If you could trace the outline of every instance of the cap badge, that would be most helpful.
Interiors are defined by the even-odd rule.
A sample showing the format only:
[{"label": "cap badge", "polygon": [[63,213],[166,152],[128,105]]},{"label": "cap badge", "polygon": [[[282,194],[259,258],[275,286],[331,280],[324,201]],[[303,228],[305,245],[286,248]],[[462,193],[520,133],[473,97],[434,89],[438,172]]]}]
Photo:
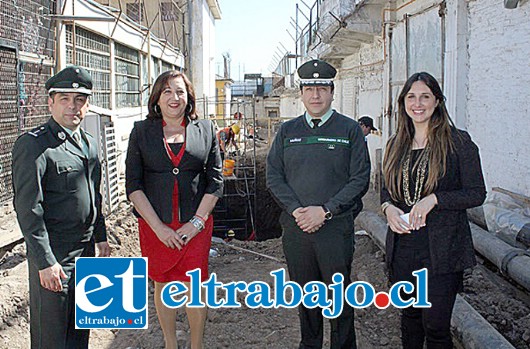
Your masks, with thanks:
[{"label": "cap badge", "polygon": [[58,134],[59,139],[64,140],[66,139],[66,136],[64,132],[62,131],[61,130]]},{"label": "cap badge", "polygon": [[73,84],[72,82],[72,87],[74,88],[78,88],[79,86],[79,84],[74,82]]},{"label": "cap badge", "polygon": [[319,73],[315,73],[317,72],[313,73],[313,77],[316,78],[317,78],[319,77]]}]

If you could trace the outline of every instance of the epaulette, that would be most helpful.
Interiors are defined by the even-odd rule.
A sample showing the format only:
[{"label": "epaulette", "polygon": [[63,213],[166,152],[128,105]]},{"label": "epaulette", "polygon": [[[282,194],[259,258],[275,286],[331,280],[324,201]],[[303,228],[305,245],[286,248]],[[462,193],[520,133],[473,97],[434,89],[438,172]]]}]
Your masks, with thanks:
[{"label": "epaulette", "polygon": [[46,128],[43,126],[41,126],[26,132],[30,135],[34,137],[38,137],[43,134],[47,132]]}]

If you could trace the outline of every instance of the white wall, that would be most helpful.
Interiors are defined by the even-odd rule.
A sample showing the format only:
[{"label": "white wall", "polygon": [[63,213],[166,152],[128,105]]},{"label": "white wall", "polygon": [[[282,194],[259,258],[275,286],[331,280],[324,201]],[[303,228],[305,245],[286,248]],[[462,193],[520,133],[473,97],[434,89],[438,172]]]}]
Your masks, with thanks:
[{"label": "white wall", "polygon": [[[214,65],[215,47],[215,20],[206,1],[207,0],[191,1],[191,6],[192,16],[190,25],[191,27],[191,75],[191,79],[195,89],[197,99],[202,99],[206,98],[211,99],[215,99],[215,69]],[[205,116],[215,112],[214,105],[208,105],[209,110],[205,112]]]},{"label": "white wall", "polygon": [[530,124],[529,120],[530,112],[530,2],[521,0],[517,9],[504,9],[502,1],[493,0],[469,1],[469,89],[467,95],[467,129],[480,148],[483,168],[488,188],[498,186],[530,197]]},{"label": "white wall", "polygon": [[[379,130],[380,126],[379,121],[383,113],[383,77],[382,42],[377,39],[371,44],[363,44],[357,53],[347,57],[343,60],[339,70],[338,78],[336,82],[335,100],[333,106],[338,111],[356,120],[363,115],[370,115],[374,120],[374,124]],[[367,139],[371,162],[372,169],[371,174],[372,179],[375,178],[377,162],[375,155],[377,149],[381,149],[383,145],[380,133],[368,135]]]},{"label": "white wall", "polygon": [[374,43],[369,45],[362,45],[359,54],[359,59],[361,66],[359,70],[359,89],[358,103],[356,113],[357,118],[363,115],[369,115],[374,119],[374,123],[377,128],[380,128],[380,119],[383,114],[383,48],[381,40],[377,39]]},{"label": "white wall", "polygon": [[300,94],[299,89],[294,89],[286,93],[282,94],[280,98],[280,117],[289,117],[293,118],[298,116],[304,113],[305,109],[302,102],[300,98]]}]

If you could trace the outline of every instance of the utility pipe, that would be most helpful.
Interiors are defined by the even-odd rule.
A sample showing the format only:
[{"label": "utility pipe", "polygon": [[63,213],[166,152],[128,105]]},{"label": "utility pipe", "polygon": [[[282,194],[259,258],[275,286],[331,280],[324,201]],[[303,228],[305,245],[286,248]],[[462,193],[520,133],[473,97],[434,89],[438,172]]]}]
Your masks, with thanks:
[{"label": "utility pipe", "polygon": [[[477,312],[467,303],[463,297],[457,296],[451,321],[457,335],[466,349],[485,348],[510,349],[515,348],[498,332]],[[380,216],[373,212],[367,211],[362,211],[355,220],[361,228],[365,230],[379,247],[384,251],[387,229],[386,223]],[[472,224],[472,234],[474,229]],[[530,267],[530,263],[527,267]]]},{"label": "utility pipe", "polygon": [[[522,249],[513,247],[473,223],[470,223],[474,246],[475,250],[498,267],[503,274],[507,275],[516,282],[530,292],[530,273],[527,272],[530,270],[530,252],[526,251]],[[379,246],[384,246],[387,227],[385,221],[376,214],[372,212],[362,212],[356,220],[369,232]]]},{"label": "utility pipe", "polygon": [[453,310],[453,315],[451,320],[451,324],[453,328],[453,333],[460,342],[464,344],[465,348],[485,348],[508,349],[515,347],[510,343],[468,303],[458,294],[456,300]]},{"label": "utility pipe", "polygon": [[473,238],[475,250],[485,257],[497,266],[502,273],[507,275],[528,291],[530,291],[530,262],[530,253],[522,249],[513,247],[495,236],[476,225],[471,223],[471,231]]},{"label": "utility pipe", "polygon": [[487,230],[487,225],[484,214],[483,207],[481,206],[477,206],[479,207],[472,208],[467,210],[467,214],[470,221],[476,224],[482,228],[486,230]]}]

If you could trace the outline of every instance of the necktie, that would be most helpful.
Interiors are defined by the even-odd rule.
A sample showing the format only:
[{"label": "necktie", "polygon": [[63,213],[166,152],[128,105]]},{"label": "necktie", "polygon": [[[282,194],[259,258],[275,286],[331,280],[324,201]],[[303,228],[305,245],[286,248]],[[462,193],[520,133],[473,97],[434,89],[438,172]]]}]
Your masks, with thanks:
[{"label": "necktie", "polygon": [[74,140],[81,149],[83,149],[81,142],[81,137],[79,133],[78,132],[74,132],[72,135],[73,140]]},{"label": "necktie", "polygon": [[314,126],[314,128],[317,128],[319,124],[321,121],[321,119],[315,118],[314,119],[313,117],[312,122]]},{"label": "necktie", "polygon": [[72,135],[73,140],[75,141],[85,156],[89,156],[89,153],[88,148],[86,144],[81,138],[81,136],[79,132],[74,132]]}]

